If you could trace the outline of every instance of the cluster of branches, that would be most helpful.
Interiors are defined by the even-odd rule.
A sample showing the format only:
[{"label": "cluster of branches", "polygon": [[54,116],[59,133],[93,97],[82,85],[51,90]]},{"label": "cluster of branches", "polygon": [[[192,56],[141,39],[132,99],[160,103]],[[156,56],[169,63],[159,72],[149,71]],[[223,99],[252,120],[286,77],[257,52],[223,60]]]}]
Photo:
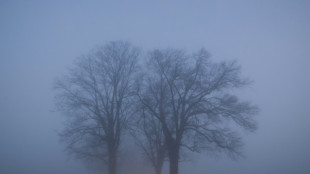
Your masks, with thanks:
[{"label": "cluster of branches", "polygon": [[117,151],[119,147],[123,131],[127,128],[153,166],[156,173],[160,174],[165,159],[168,159],[170,166],[170,174],[177,174],[181,151],[185,148],[194,152],[199,152],[203,150],[224,151],[233,156],[241,155],[242,140],[230,127],[224,126],[227,122],[236,124],[248,131],[253,131],[257,128],[253,117],[259,109],[249,103],[239,101],[237,97],[231,94],[233,89],[237,89],[247,85],[249,81],[240,77],[240,66],[235,62],[227,62],[215,63],[211,61],[208,53],[203,49],[190,55],[183,51],[175,49],[155,50],[142,57],[146,63],[142,66],[137,66],[141,55],[139,49],[125,42],[109,42],[104,46],[77,60],[76,66],[71,70],[69,75],[58,81],[56,85],[58,90],[57,101],[59,108],[69,116],[68,123],[61,136],[66,143],[68,151],[74,153],[77,157],[99,159],[107,163],[109,174],[116,174],[117,156]]}]

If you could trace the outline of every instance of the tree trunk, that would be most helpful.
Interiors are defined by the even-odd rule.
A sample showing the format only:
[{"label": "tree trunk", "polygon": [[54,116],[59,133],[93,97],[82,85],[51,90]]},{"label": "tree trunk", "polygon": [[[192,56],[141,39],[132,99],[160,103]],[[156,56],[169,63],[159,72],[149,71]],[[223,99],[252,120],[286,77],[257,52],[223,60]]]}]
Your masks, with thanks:
[{"label": "tree trunk", "polygon": [[108,163],[109,161],[108,166],[108,174],[116,174],[116,153],[113,153],[113,152],[109,154],[109,158],[108,161],[109,159]]},{"label": "tree trunk", "polygon": [[169,165],[170,169],[170,174],[178,174],[178,157],[174,156],[173,157],[169,157],[169,161],[170,167]]},{"label": "tree trunk", "polygon": [[157,174],[161,174],[162,173],[162,169],[164,160],[164,158],[160,158],[160,156],[157,162],[156,166],[154,166],[155,168],[155,173]]},{"label": "tree trunk", "polygon": [[161,174],[161,172],[162,168],[160,167],[158,167],[155,169],[156,171],[155,170],[156,174]]},{"label": "tree trunk", "polygon": [[170,146],[170,149],[168,149],[169,153],[168,151],[169,155],[169,162],[170,174],[178,174],[178,170],[179,154],[179,146],[178,148],[177,144],[173,143],[174,145],[175,146]]}]

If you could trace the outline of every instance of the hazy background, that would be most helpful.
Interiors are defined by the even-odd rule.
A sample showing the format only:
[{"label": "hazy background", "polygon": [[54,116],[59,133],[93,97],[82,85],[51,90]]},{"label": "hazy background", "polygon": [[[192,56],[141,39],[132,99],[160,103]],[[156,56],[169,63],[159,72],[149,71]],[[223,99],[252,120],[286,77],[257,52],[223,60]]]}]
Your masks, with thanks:
[{"label": "hazy background", "polygon": [[245,173],[258,174],[293,173],[306,174],[310,173],[310,59],[310,1],[210,1],[158,1],[154,2],[136,1],[103,2],[99,1],[9,1],[1,0],[0,5],[0,173],[7,174],[71,173],[80,174],[90,173],[81,162],[69,159],[63,151],[64,145],[60,143],[56,131],[61,129],[64,119],[60,113],[54,111],[54,93],[52,89],[54,79],[66,74],[66,67],[70,67],[75,58],[86,53],[95,46],[113,40],[126,40],[145,49],[173,47],[192,51],[204,46],[212,55],[215,60],[226,60],[237,59],[242,66],[243,74],[255,81],[253,85],[242,92],[241,97],[257,104],[262,109],[258,118],[259,128],[257,133],[244,133],[246,158],[236,162],[224,157],[216,159],[205,154],[199,155],[193,162],[181,163],[180,174],[194,173],[199,174],[236,174]]}]

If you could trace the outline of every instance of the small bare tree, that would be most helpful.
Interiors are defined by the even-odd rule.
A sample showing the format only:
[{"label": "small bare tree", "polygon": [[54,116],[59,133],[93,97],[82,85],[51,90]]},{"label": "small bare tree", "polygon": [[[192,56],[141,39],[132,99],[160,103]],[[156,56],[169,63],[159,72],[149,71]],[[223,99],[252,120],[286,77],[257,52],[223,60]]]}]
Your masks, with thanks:
[{"label": "small bare tree", "polygon": [[121,138],[122,132],[132,111],[130,106],[132,94],[133,76],[137,69],[137,60],[140,50],[125,42],[119,41],[117,42],[111,42],[103,46],[98,48],[89,54],[78,59],[74,67],[71,71],[69,75],[56,82],[56,88],[58,92],[56,99],[57,106],[68,116],[68,124],[65,129],[61,134],[62,139],[66,142],[68,152],[70,152],[81,158],[100,159],[108,166],[108,174],[116,174],[117,157],[117,153]]},{"label": "small bare tree", "polygon": [[137,145],[141,148],[143,153],[154,169],[155,173],[156,174],[161,174],[162,172],[162,168],[165,160],[167,156],[167,150],[164,138],[163,132],[161,127],[161,123],[155,118],[150,116],[147,116],[146,113],[143,108],[140,108],[138,114],[139,112],[140,117],[138,117],[134,124],[131,128],[131,133],[134,138]]},{"label": "small bare tree", "polygon": [[192,55],[187,55],[183,50],[166,49],[168,50],[156,50],[151,52],[149,58],[148,73],[145,73],[147,77],[142,88],[138,90],[137,94],[148,116],[155,118],[160,122],[168,153],[170,168],[170,174],[178,174],[178,166],[181,146],[195,152],[205,149],[213,150],[224,150],[233,156],[240,154],[240,148],[242,144],[241,138],[233,131],[231,127],[224,125],[230,125],[234,123],[249,131],[255,131],[256,125],[252,118],[258,109],[246,102],[240,102],[237,97],[231,94],[232,90],[247,85],[249,81],[240,77],[240,68],[235,62],[211,63],[209,54],[203,49]]}]

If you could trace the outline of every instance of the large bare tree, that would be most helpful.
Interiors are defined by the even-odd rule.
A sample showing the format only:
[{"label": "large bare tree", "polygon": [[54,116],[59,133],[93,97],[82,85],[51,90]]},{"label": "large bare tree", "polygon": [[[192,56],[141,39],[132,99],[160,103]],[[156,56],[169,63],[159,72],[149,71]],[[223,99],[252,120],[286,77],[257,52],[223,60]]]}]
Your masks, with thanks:
[{"label": "large bare tree", "polygon": [[192,55],[188,55],[183,50],[167,49],[165,50],[157,50],[150,52],[148,66],[144,83],[137,93],[141,103],[143,105],[148,116],[155,118],[161,123],[161,127],[163,132],[168,153],[170,168],[170,174],[178,174],[178,167],[180,156],[181,147],[197,152],[205,149],[215,151],[215,150],[224,151],[233,156],[241,154],[240,148],[242,144],[241,138],[233,131],[234,123],[249,131],[253,131],[257,128],[252,116],[257,112],[257,108],[249,103],[239,101],[237,97],[232,94],[233,90],[240,88],[248,84],[248,80],[241,78],[240,73],[240,67],[234,62],[213,63],[210,59],[209,54],[203,49]]},{"label": "large bare tree", "polygon": [[117,163],[117,152],[119,147],[123,129],[127,122],[128,117],[132,115],[131,102],[134,75],[137,70],[137,59],[140,53],[139,49],[126,42],[119,41],[115,42],[111,42],[94,50],[89,54],[77,59],[75,66],[71,69],[70,74],[56,82],[56,88],[58,92],[56,99],[57,105],[68,117],[68,124],[61,134],[62,139],[66,142],[67,150],[72,153],[81,158],[98,159],[103,161],[107,165],[109,174],[115,174]]}]

